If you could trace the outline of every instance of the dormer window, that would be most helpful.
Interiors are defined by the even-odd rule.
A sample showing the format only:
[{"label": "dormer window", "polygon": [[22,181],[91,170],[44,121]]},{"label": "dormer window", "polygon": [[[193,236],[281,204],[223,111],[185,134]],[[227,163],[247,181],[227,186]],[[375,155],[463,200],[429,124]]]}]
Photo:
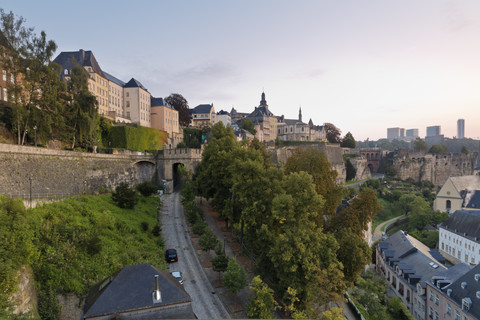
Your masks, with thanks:
[{"label": "dormer window", "polygon": [[470,298],[468,297],[466,297],[462,299],[462,310],[467,311],[470,309],[472,302]]},{"label": "dormer window", "polygon": [[65,69],[64,72],[65,75],[68,75],[69,71],[68,73],[68,69]]}]

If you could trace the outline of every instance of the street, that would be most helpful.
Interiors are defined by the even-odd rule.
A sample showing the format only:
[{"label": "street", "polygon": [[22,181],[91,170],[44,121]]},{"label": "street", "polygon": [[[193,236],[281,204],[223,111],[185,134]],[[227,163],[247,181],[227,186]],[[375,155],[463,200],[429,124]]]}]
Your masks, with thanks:
[{"label": "street", "polygon": [[179,271],[183,272],[184,287],[192,299],[192,308],[198,319],[219,319],[231,318],[227,311],[216,294],[214,289],[209,281],[192,245],[185,221],[183,212],[183,208],[180,202],[180,195],[178,191],[174,193],[163,195],[162,200],[163,204],[161,212],[162,232],[163,239],[165,240],[165,249],[173,248],[177,250],[178,258],[178,262],[167,263],[168,272]]}]

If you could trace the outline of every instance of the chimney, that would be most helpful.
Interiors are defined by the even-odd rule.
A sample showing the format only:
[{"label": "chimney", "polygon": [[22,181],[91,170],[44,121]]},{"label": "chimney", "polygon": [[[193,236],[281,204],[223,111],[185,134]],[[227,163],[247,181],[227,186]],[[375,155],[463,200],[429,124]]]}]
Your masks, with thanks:
[{"label": "chimney", "polygon": [[153,298],[153,303],[160,303],[162,302],[161,293],[159,287],[159,275],[155,275],[155,289],[153,293],[152,292]]}]

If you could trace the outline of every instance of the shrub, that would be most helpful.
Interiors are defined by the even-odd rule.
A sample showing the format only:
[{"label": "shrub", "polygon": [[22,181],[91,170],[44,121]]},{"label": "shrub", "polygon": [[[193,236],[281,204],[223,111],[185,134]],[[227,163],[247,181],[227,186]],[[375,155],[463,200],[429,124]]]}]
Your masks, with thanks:
[{"label": "shrub", "polygon": [[136,188],[137,191],[144,196],[149,196],[156,193],[160,188],[160,187],[149,181],[145,181],[137,185]]},{"label": "shrub", "polygon": [[196,223],[192,226],[192,230],[194,233],[195,234],[200,236],[204,234],[206,229],[207,229],[208,225],[207,224],[204,220],[200,219],[198,219]]},{"label": "shrub", "polygon": [[152,230],[152,232],[153,236],[157,237],[160,236],[161,229],[160,226],[156,225]]},{"label": "shrub", "polygon": [[133,209],[138,201],[138,196],[135,190],[129,187],[127,183],[123,182],[120,185],[116,187],[115,192],[112,193],[112,199],[120,208],[124,208]]},{"label": "shrub", "polygon": [[142,230],[146,232],[147,230],[148,232],[149,227],[148,222],[143,221],[142,223],[141,221],[141,226]]}]

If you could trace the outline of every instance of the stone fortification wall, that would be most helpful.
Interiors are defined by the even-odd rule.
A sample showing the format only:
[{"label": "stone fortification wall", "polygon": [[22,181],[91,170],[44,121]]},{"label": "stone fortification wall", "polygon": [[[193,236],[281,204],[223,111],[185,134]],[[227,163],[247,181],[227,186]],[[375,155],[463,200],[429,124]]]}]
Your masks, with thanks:
[{"label": "stone fortification wall", "polygon": [[4,144],[0,144],[0,194],[7,194],[13,196],[28,197],[30,193],[30,177],[31,179],[32,198],[49,197],[55,195],[71,195],[89,192],[98,192],[101,188],[114,189],[120,182],[126,182],[132,185],[154,178],[156,171],[155,162],[151,156],[142,156],[137,154],[119,155],[83,153],[68,151]]},{"label": "stone fortification wall", "polygon": [[369,167],[368,166],[368,162],[366,158],[362,157],[356,157],[354,158],[350,158],[350,161],[355,168],[356,170],[356,175],[354,180],[362,180],[371,178],[371,172]]},{"label": "stone fortification wall", "polygon": [[396,176],[403,180],[410,178],[416,181],[420,181],[425,180],[430,181],[434,184],[439,186],[444,184],[448,177],[455,176],[472,175],[477,164],[478,153],[437,155],[429,154],[412,154],[406,153],[402,154],[396,153],[390,156],[390,161],[396,171]]},{"label": "stone fortification wall", "polygon": [[[338,175],[336,181],[338,183],[345,183],[346,177],[346,172],[345,165],[343,161],[343,150],[338,144],[334,144],[318,143],[320,144],[315,144],[303,146],[299,147],[304,148],[312,147],[324,152],[333,169],[337,171]],[[278,148],[271,150],[273,157],[273,161],[281,165],[286,163],[287,159],[291,156],[293,151],[298,147],[296,146],[290,146],[286,147]]]}]

